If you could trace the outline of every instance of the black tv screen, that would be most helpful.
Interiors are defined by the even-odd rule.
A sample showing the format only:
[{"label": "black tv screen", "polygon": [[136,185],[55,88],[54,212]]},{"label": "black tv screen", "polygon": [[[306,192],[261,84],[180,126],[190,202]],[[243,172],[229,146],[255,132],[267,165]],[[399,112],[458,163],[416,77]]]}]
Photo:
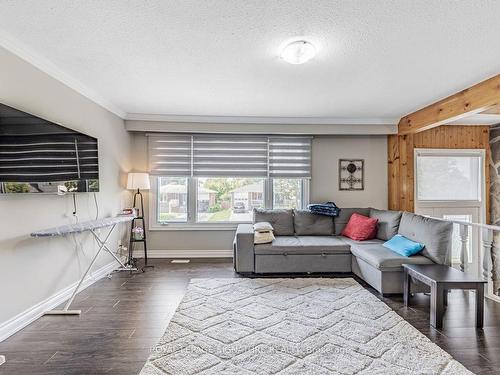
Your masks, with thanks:
[{"label": "black tv screen", "polygon": [[99,190],[98,145],[97,139],[30,114],[21,111],[0,103],[0,193],[48,193],[95,192]]}]

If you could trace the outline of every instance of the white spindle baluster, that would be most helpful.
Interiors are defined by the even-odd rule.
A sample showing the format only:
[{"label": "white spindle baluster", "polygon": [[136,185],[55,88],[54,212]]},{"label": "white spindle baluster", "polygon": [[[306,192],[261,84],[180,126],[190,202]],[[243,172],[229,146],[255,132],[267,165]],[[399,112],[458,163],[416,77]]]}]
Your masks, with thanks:
[{"label": "white spindle baluster", "polygon": [[493,242],[493,229],[482,229],[482,273],[484,278],[488,281],[487,288],[487,294],[490,295],[493,293],[492,262],[491,253],[491,249]]},{"label": "white spindle baluster", "polygon": [[467,270],[468,266],[468,244],[469,238],[468,240],[469,233],[468,226],[463,224],[459,224],[460,230],[460,239],[461,243],[460,260],[460,267],[461,271],[465,272]]}]

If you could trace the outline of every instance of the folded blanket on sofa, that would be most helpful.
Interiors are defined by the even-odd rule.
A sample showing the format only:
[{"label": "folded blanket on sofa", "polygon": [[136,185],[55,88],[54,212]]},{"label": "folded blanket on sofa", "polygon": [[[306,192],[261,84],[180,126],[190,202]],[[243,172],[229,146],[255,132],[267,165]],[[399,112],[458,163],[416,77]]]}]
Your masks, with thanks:
[{"label": "folded blanket on sofa", "polygon": [[311,213],[328,216],[335,217],[339,216],[341,209],[336,206],[335,203],[331,202],[326,202],[328,203],[320,204],[309,204],[307,208]]}]

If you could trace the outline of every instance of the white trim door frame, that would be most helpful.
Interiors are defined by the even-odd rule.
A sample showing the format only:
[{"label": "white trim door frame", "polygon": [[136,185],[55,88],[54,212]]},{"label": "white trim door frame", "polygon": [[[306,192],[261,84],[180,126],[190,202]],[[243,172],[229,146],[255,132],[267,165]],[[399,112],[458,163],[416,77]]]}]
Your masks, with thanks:
[{"label": "white trim door frame", "polygon": [[[486,222],[486,208],[485,164],[485,150],[481,149],[426,149],[418,148],[414,150],[414,183],[415,213],[430,216],[442,218],[455,219],[459,218],[462,220],[485,224]],[[418,187],[419,186],[417,164],[418,166],[418,158],[422,156],[440,156],[447,157],[451,156],[480,157],[479,173],[478,182],[479,196],[477,200],[419,200]],[[471,228],[468,236],[469,244],[469,262],[464,265],[466,271],[479,275],[481,274],[480,248],[482,243],[481,232],[478,228]],[[457,242],[459,226],[455,224],[454,233],[454,246],[457,247]]]}]

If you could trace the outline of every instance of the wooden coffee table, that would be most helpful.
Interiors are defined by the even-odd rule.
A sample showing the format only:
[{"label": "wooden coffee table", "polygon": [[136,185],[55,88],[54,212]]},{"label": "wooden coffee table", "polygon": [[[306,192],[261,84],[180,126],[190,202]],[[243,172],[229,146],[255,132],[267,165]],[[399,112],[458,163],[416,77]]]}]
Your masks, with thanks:
[{"label": "wooden coffee table", "polygon": [[435,264],[429,265],[425,265],[403,264],[404,274],[404,304],[408,307],[411,283],[411,277],[431,287],[431,292],[430,323],[434,328],[441,328],[443,320],[444,310],[447,303],[447,294],[449,289],[471,289],[476,291],[476,328],[482,328],[484,320],[484,288],[486,281],[480,278],[475,277],[448,266]]}]

